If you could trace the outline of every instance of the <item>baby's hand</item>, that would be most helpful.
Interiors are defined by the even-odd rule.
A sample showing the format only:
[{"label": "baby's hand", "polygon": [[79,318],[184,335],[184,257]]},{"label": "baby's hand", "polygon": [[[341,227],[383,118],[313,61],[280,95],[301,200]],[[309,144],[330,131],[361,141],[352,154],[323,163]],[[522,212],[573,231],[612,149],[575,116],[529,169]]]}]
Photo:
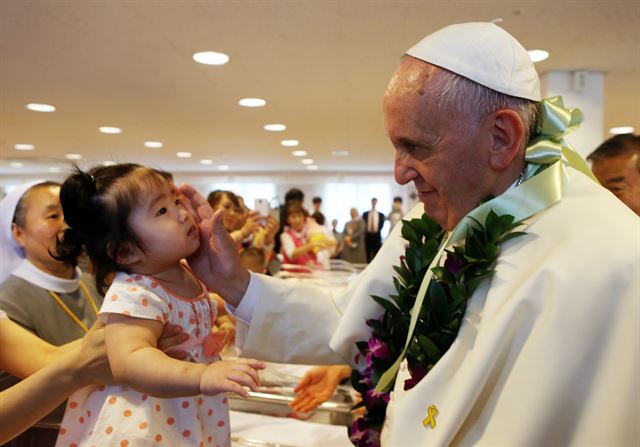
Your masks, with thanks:
[{"label": "baby's hand", "polygon": [[200,392],[205,395],[213,395],[225,392],[234,392],[245,398],[249,396],[248,392],[242,386],[248,386],[252,391],[256,391],[260,384],[258,372],[266,367],[264,363],[254,359],[236,359],[234,360],[225,360],[217,361],[207,366],[202,375],[200,382]]}]

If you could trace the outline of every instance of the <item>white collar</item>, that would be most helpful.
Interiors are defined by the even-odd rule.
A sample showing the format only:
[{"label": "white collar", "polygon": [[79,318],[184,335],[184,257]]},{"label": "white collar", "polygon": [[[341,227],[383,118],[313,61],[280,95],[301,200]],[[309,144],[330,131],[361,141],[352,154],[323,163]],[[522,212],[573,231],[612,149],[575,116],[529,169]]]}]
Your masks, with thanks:
[{"label": "white collar", "polygon": [[76,267],[74,277],[73,279],[65,279],[54,276],[39,269],[25,258],[12,272],[12,275],[19,277],[37,286],[47,290],[51,290],[55,292],[64,293],[68,293],[75,292],[79,287],[81,271],[78,267]]}]

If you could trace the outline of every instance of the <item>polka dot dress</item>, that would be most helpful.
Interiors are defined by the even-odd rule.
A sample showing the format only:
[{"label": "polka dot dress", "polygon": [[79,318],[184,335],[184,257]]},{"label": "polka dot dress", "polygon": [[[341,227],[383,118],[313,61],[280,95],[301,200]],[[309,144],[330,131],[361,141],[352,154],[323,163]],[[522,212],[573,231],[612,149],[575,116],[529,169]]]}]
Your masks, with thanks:
[{"label": "polka dot dress", "polygon": [[[87,386],[73,394],[69,399],[57,442],[56,447],[105,446],[178,446],[217,447],[230,446],[228,399],[224,395],[208,396],[199,395],[181,398],[157,398],[120,386]],[[107,293],[100,314],[103,319],[110,313],[115,313],[167,322],[178,325],[193,338],[203,338],[211,333],[215,310],[204,289],[200,297],[193,299],[179,297],[164,289],[153,277],[118,273]],[[220,358],[206,356],[203,344],[198,344],[188,349],[188,361],[208,364]]]}]

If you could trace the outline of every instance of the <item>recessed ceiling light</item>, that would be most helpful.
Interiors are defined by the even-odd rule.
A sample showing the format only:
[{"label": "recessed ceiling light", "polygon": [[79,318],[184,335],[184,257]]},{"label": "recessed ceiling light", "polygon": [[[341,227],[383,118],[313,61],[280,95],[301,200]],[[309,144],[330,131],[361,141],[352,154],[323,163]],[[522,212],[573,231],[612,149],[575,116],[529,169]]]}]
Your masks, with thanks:
[{"label": "recessed ceiling light", "polygon": [[315,162],[314,161],[313,159],[302,159],[301,162],[302,164],[311,165]]},{"label": "recessed ceiling light", "polygon": [[112,166],[118,164],[114,161],[110,160],[106,160],[102,162],[103,167],[104,166]]},{"label": "recessed ceiling light", "polygon": [[223,53],[211,51],[204,51],[202,52],[198,52],[193,54],[193,59],[197,62],[208,65],[213,65],[220,66],[226,64],[230,60],[229,56]]},{"label": "recessed ceiling light", "polygon": [[229,166],[227,165],[221,165],[217,168],[222,171],[226,171],[229,170]]},{"label": "recessed ceiling light", "polygon": [[163,143],[158,141],[145,141],[144,144],[145,147],[150,148],[161,148],[163,147]]},{"label": "recessed ceiling light", "polygon": [[622,126],[618,127],[613,127],[609,129],[610,133],[615,135],[633,133],[635,129],[633,128],[635,127],[627,126]]},{"label": "recessed ceiling light", "polygon": [[345,150],[333,150],[332,153],[333,156],[340,157],[345,157],[350,155],[349,151]]},{"label": "recessed ceiling light", "polygon": [[35,148],[36,147],[32,144],[15,144],[14,147],[16,150],[27,151],[34,150]]},{"label": "recessed ceiling light", "polygon": [[535,49],[533,50],[529,50],[528,53],[530,58],[534,63],[539,62],[545,60],[549,57],[549,53],[548,52],[544,50]]},{"label": "recessed ceiling light", "polygon": [[117,127],[106,126],[102,126],[98,128],[101,133],[110,134],[118,134],[122,133],[122,129]]},{"label": "recessed ceiling light", "polygon": [[10,167],[15,168],[20,168],[24,167],[24,163],[18,162],[11,162],[9,163]]},{"label": "recessed ceiling light", "polygon": [[262,127],[265,129],[265,130],[274,132],[278,132],[286,130],[286,125],[282,124],[267,124]]},{"label": "recessed ceiling light", "polygon": [[55,106],[49,104],[37,103],[30,103],[25,106],[28,110],[39,112],[53,112],[56,110]]},{"label": "recessed ceiling light", "polygon": [[301,150],[294,150],[296,151],[292,151],[292,155],[298,157],[303,157],[308,155],[307,151]]},{"label": "recessed ceiling light", "polygon": [[244,98],[239,100],[238,104],[241,106],[246,107],[261,107],[266,105],[266,101],[264,99],[256,98]]},{"label": "recessed ceiling light", "polygon": [[192,153],[190,152],[177,152],[176,155],[179,158],[188,158],[192,157]]},{"label": "recessed ceiling light", "polygon": [[69,153],[65,155],[65,159],[66,158],[70,160],[78,160],[82,159],[82,155],[81,154],[73,153]]},{"label": "recessed ceiling light", "polygon": [[282,140],[281,143],[281,145],[288,147],[294,147],[299,145],[299,141],[297,140]]},{"label": "recessed ceiling light", "polygon": [[61,172],[61,168],[57,167],[49,167],[48,170],[48,172],[53,173],[57,173]]},{"label": "recessed ceiling light", "polygon": [[308,165],[306,166],[307,170],[317,170],[320,168],[316,165]]},{"label": "recessed ceiling light", "polygon": [[213,164],[213,160],[209,159],[204,159],[200,160],[200,163],[204,165],[211,165]]}]

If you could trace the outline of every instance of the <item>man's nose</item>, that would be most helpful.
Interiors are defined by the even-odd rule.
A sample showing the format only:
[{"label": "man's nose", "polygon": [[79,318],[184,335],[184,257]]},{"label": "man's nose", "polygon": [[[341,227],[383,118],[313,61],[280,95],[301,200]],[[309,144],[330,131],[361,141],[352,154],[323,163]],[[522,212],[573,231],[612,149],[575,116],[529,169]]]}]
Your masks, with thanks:
[{"label": "man's nose", "polygon": [[416,177],[416,173],[411,161],[407,155],[397,151],[395,158],[394,165],[394,176],[397,183],[403,185],[411,181]]}]

